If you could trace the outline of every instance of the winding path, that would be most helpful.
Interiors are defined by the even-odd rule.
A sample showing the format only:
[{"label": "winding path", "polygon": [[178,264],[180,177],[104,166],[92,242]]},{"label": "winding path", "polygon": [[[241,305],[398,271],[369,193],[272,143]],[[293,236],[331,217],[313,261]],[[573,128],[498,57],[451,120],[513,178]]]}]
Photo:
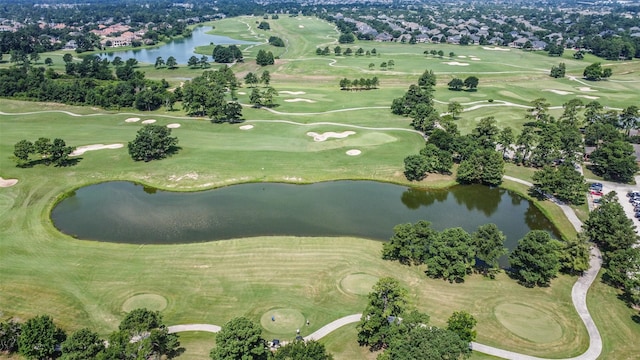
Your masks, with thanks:
[{"label": "winding path", "polygon": [[[586,300],[588,290],[598,275],[602,262],[601,252],[594,246],[591,250],[590,268],[577,280],[572,289],[571,295],[574,306],[585,326],[589,336],[589,347],[584,353],[575,357],[558,360],[596,360],[602,352],[602,338],[588,310]],[[543,358],[536,357],[473,342],[470,347],[475,351],[506,359],[519,360],[550,360]],[[319,340],[337,329],[346,325],[359,322],[363,314],[359,313],[340,318],[322,327],[304,338],[304,340]],[[220,326],[204,324],[171,325],[168,329],[170,333],[186,331],[203,331],[216,333],[221,330]],[[580,231],[582,224],[570,207],[557,201],[552,200],[559,206],[577,231]],[[531,182],[504,175],[504,179],[520,183],[529,186],[533,186]]]}]

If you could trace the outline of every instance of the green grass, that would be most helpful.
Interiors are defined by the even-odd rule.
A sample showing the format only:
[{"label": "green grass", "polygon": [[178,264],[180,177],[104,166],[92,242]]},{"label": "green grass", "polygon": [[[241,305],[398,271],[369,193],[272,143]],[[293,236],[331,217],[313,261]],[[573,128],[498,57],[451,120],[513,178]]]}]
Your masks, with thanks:
[{"label": "green grass", "polygon": [[[63,138],[72,146],[129,142],[141,125],[123,122],[132,115],[90,108],[1,100],[0,111],[11,113],[44,110],[63,110],[87,116],[72,116],[58,112],[0,117],[0,177],[20,179],[16,186],[0,189],[0,300],[3,318],[14,316],[22,320],[46,312],[68,331],[88,326],[105,335],[116,328],[126,309],[137,304],[165,307],[162,311],[167,324],[194,323],[223,324],[235,316],[245,315],[257,322],[276,308],[294,314],[285,328],[265,330],[265,338],[283,338],[303,319],[310,319],[311,325],[300,330],[308,333],[344,315],[363,311],[367,289],[375,277],[394,276],[409,290],[411,303],[431,315],[432,323],[441,327],[454,310],[469,310],[478,320],[478,342],[537,356],[572,357],[587,349],[587,334],[572,305],[569,292],[576,278],[560,275],[549,288],[524,289],[501,273],[495,281],[472,275],[464,284],[454,284],[426,278],[421,267],[406,267],[379,259],[381,243],[351,238],[257,238],[188,245],[140,246],[82,241],[60,234],[51,223],[48,215],[56,199],[69,190],[92,183],[114,180],[131,180],[166,189],[192,191],[243,182],[312,182],[341,179],[367,179],[408,184],[402,173],[404,156],[417,153],[424,143],[421,136],[407,131],[411,120],[391,114],[387,107],[426,69],[433,69],[438,76],[436,100],[466,102],[501,100],[523,105],[538,97],[544,96],[555,107],[578,95],[598,96],[601,103],[614,107],[628,106],[640,87],[636,79],[639,62],[613,63],[614,75],[611,81],[587,84],[597,92],[580,91],[580,82],[548,77],[548,69],[561,59],[514,50],[503,52],[461,46],[359,42],[350,47],[379,50],[380,57],[315,56],[316,46],[334,48],[337,34],[332,25],[318,19],[285,17],[270,21],[272,32],[257,31],[254,16],[216,21],[214,33],[241,39],[266,39],[270,34],[282,37],[289,44],[285,49],[261,45],[246,48],[246,62],[232,67],[240,79],[248,72],[271,71],[273,87],[281,91],[303,91],[297,95],[280,93],[276,114],[262,109],[244,108],[246,123],[256,127],[244,132],[236,125],[217,125],[203,119],[175,119],[184,115],[178,103],[176,112],[161,110],[134,116],[157,119],[159,125],[178,122],[183,126],[173,131],[182,149],[177,154],[159,162],[133,163],[125,148],[86,152],[76,166],[65,168],[37,166],[26,169],[16,168],[11,156],[15,142],[42,136]],[[597,283],[589,295],[589,304],[605,341],[604,358],[632,358],[637,352],[638,325],[629,320],[633,312],[623,306],[612,289]],[[517,133],[527,111],[517,107],[485,107],[463,113],[457,122],[462,133],[468,133],[483,116],[495,116],[500,126],[512,126]],[[501,322],[495,313],[514,304],[526,307],[533,314],[548,314],[561,330],[561,335]],[[357,346],[355,325],[346,326],[322,340],[338,359],[372,359],[376,356]],[[186,359],[206,358],[215,338],[206,332],[181,334]],[[173,87],[203,71],[182,66],[174,70],[139,66],[151,79],[166,79]],[[348,92],[337,89],[340,78],[380,77],[379,90]],[[534,202],[554,223],[565,237],[575,236],[575,231],[555,204]],[[464,77],[473,74],[481,79],[477,92],[452,92],[445,87],[452,76]],[[275,65],[259,68],[252,59],[259,49],[268,49],[280,56]],[[315,142],[306,132],[355,131],[349,138]],[[452,177],[431,175],[416,187],[445,187],[454,184]],[[592,59],[578,61],[565,54],[568,73],[577,76]],[[431,49],[456,52],[455,59],[425,57],[421,52]],[[532,170],[508,165],[507,174],[531,181]],[[503,186],[526,196],[527,187],[507,181]],[[54,68],[62,70],[61,53],[42,55],[54,58]],[[393,58],[395,69],[380,70],[379,63]],[[354,129],[347,126],[390,127],[401,130]],[[362,156],[345,156],[346,149],[362,149]],[[246,103],[250,89],[239,88],[241,102]],[[467,67],[447,65],[449,61],[469,62]],[[478,56],[481,61],[468,61],[456,56]],[[286,102],[299,97],[315,102]],[[361,106],[364,110],[332,112]],[[572,92],[561,96],[547,89]],[[475,353],[473,359],[491,358]]]}]

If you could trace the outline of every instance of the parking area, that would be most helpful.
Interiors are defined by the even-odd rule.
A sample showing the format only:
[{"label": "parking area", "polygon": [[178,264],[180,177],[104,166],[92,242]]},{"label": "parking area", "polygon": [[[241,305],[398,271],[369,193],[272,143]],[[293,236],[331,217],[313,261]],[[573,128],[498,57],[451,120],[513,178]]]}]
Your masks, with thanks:
[{"label": "parking area", "polygon": [[[615,183],[602,181],[603,182],[590,182],[590,193],[588,196],[589,206],[590,210],[598,206],[598,203],[601,196],[610,192],[615,191],[617,195],[618,200],[628,217],[633,220],[633,221],[636,226],[636,230],[640,235],[640,219],[635,217],[636,211],[633,203],[630,202],[630,197],[626,195],[631,192],[638,192],[639,194],[638,198],[640,201],[640,185],[633,185]],[[636,183],[640,184],[640,176],[636,178]]]}]

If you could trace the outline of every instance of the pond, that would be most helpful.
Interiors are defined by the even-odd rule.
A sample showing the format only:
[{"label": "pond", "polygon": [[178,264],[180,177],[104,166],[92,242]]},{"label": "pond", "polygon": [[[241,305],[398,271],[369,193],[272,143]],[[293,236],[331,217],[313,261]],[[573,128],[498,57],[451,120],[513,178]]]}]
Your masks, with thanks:
[{"label": "pond", "polygon": [[482,224],[495,223],[507,236],[507,247],[512,249],[529,230],[540,229],[559,237],[553,225],[531,202],[507,190],[476,185],[454,187],[448,190],[426,191],[390,184],[368,181],[340,181],[301,185],[274,183],[256,183],[236,185],[200,192],[176,192],[162,191],[129,182],[116,181],[79,188],[54,207],[51,216],[54,225],[62,232],[81,239],[134,244],[165,244],[188,243],[258,236],[303,236],[320,237],[351,236],[384,241],[391,237],[394,225],[421,220],[431,221],[436,230],[459,226],[470,232]]},{"label": "pond", "polygon": [[[128,50],[124,51],[105,52],[98,54],[110,60],[118,56],[124,61],[130,58],[134,58],[140,62],[155,64],[157,57],[161,57],[166,61],[170,56],[174,57],[179,65],[186,65],[190,56],[195,56],[199,59],[202,55],[194,53],[196,47],[209,45],[211,43],[218,45],[243,45],[255,44],[257,43],[233,39],[228,37],[209,34],[205,33],[213,28],[206,26],[201,26],[194,29],[191,37],[178,39],[171,41],[167,44],[158,47],[150,48]],[[211,62],[212,59],[211,54],[207,54]]]}]

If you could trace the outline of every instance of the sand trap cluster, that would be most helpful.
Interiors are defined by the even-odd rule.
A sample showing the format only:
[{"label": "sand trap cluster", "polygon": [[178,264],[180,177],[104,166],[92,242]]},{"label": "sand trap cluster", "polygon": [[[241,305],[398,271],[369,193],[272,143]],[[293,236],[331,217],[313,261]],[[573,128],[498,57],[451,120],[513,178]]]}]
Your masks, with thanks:
[{"label": "sand trap cluster", "polygon": [[501,48],[497,47],[483,47],[484,50],[499,51],[510,51],[510,49]]},{"label": "sand trap cluster", "polygon": [[445,62],[445,64],[455,66],[467,66],[470,64],[466,63],[462,63],[455,61],[451,62]]},{"label": "sand trap cluster", "polygon": [[88,151],[92,151],[106,149],[118,149],[123,147],[124,145],[120,143],[115,143],[117,144],[95,144],[77,147],[70,155],[71,156],[78,156],[83,154]]},{"label": "sand trap cluster", "polygon": [[325,141],[326,140],[330,138],[345,138],[351,135],[357,134],[353,131],[345,131],[340,133],[334,132],[327,132],[320,134],[313,132],[307,132],[306,135],[313,137],[314,141],[319,142]]},{"label": "sand trap cluster", "polygon": [[356,149],[353,149],[346,151],[346,154],[350,156],[356,156],[361,154],[361,150]]},{"label": "sand trap cluster", "polygon": [[295,95],[302,95],[307,94],[303,91],[280,91],[278,92],[282,94]]},{"label": "sand trap cluster", "polygon": [[249,130],[254,128],[254,125],[243,125],[238,128],[241,130]]},{"label": "sand trap cluster", "polygon": [[542,91],[547,91],[552,92],[559,95],[565,95],[574,94],[571,92],[565,91],[553,89],[546,89]]},{"label": "sand trap cluster", "polygon": [[581,95],[577,95],[577,97],[579,97],[588,99],[592,100],[599,99],[599,97],[597,96]]},{"label": "sand trap cluster", "polygon": [[588,92],[594,92],[598,90],[595,90],[589,87],[582,87],[578,88],[579,91]]},{"label": "sand trap cluster", "polygon": [[0,178],[0,187],[4,188],[14,186],[19,181],[16,179],[5,179],[1,177]]},{"label": "sand trap cluster", "polygon": [[168,124],[167,127],[167,128],[176,129],[174,128],[179,128],[181,125],[177,123],[170,123],[172,124]]},{"label": "sand trap cluster", "polygon": [[293,99],[286,99],[283,101],[288,102],[300,102],[315,103],[315,101],[313,100],[301,98],[295,98]]},{"label": "sand trap cluster", "polygon": [[154,119],[150,119],[142,121],[142,124],[152,124],[156,122],[156,120]]},{"label": "sand trap cluster", "polygon": [[140,121],[140,118],[134,117],[130,118],[127,118],[125,121],[125,122],[130,123],[136,122]]}]

